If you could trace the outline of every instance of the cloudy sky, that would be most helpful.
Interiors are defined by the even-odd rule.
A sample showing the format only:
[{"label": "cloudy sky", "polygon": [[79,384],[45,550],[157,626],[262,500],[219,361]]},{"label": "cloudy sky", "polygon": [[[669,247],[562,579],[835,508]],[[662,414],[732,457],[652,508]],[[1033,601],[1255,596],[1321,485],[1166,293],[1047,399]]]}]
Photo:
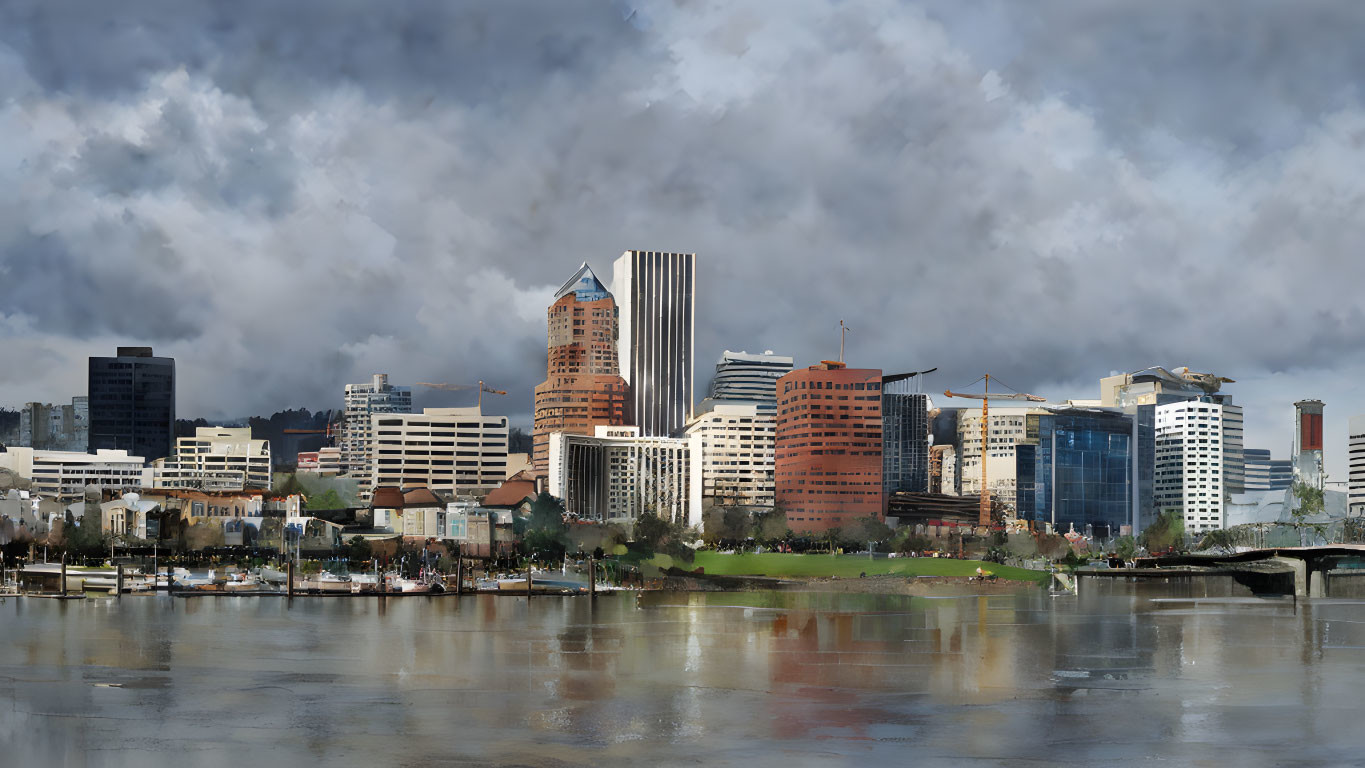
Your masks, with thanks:
[{"label": "cloudy sky", "polygon": [[0,405],[83,394],[86,356],[141,343],[178,359],[180,415],[213,418],[338,405],[341,385],[387,370],[397,382],[487,380],[512,392],[499,406],[528,426],[531,388],[544,377],[544,309],[553,290],[585,259],[608,276],[612,259],[627,247],[698,252],[698,387],[721,349],[781,350],[805,365],[837,354],[839,318],[850,324],[849,363],[895,371],[939,366],[930,388],[961,387],[988,371],[1015,387],[1056,398],[1097,396],[1099,376],[1159,364],[1220,372],[1247,409],[1248,445],[1288,455],[1293,399],[1316,396],[1327,401],[1329,472],[1344,480],[1346,417],[1364,409],[1365,111],[1365,5],[1357,2],[895,2],[875,0],[740,2],[112,3],[4,2],[0,14]]}]

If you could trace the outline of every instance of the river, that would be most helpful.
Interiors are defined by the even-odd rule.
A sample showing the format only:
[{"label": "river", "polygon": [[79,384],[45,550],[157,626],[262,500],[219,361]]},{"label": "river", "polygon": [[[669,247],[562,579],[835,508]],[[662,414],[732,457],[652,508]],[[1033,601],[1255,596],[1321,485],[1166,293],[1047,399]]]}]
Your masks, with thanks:
[{"label": "river", "polygon": [[70,601],[7,598],[0,606],[0,766],[142,766],[767,765],[1337,765],[1365,759],[1361,691],[1365,684],[1365,602],[1242,598],[1153,600],[1120,584],[1103,584],[1074,597],[1050,597],[1039,589],[993,596],[949,595],[940,598],[789,592],[620,594],[589,599],[481,596],[392,599],[135,597]]}]

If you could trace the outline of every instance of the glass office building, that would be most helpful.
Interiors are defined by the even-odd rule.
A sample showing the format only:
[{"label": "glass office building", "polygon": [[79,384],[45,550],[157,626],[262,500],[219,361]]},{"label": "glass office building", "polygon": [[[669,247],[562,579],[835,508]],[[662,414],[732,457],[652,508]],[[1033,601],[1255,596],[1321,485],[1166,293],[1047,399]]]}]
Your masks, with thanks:
[{"label": "glass office building", "polygon": [[1138,465],[1134,451],[1134,416],[1120,412],[1094,409],[1066,409],[1038,416],[1037,443],[1022,451],[1016,448],[1016,459],[1019,479],[1016,500],[1019,516],[1037,523],[1050,523],[1055,531],[1063,533],[1072,528],[1082,533],[1090,532],[1099,537],[1118,535],[1122,526],[1132,524],[1134,481]]},{"label": "glass office building", "polygon": [[173,358],[154,356],[151,347],[117,347],[117,357],[90,357],[88,372],[88,448],[91,453],[103,449],[121,449],[148,461],[168,457],[173,453],[175,433],[175,367]]}]

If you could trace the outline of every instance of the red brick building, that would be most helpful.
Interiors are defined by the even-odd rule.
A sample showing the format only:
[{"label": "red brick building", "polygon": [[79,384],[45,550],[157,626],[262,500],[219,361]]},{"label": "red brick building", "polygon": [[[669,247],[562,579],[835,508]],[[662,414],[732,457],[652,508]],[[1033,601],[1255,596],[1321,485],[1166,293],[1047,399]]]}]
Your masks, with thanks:
[{"label": "red brick building", "polygon": [[617,339],[618,319],[616,302],[585,262],[573,277],[561,287],[548,311],[548,353],[547,380],[535,388],[532,466],[538,476],[548,475],[548,447],[550,434],[556,432],[591,435],[596,425],[617,426],[627,424],[628,385],[619,374]]},{"label": "red brick building", "polygon": [[796,533],[817,533],[833,527],[842,527],[855,518],[872,516],[883,520],[881,380],[882,372],[876,369],[849,369],[841,363],[826,361],[818,365],[792,371],[777,381],[776,474],[776,501],[786,512],[789,527]]}]

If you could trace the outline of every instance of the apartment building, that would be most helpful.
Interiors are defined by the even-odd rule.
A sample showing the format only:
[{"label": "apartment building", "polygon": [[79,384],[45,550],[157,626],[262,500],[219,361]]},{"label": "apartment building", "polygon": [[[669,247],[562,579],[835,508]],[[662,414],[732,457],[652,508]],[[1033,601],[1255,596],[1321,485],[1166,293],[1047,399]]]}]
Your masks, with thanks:
[{"label": "apartment building", "polygon": [[1161,512],[1176,511],[1183,516],[1186,531],[1195,534],[1222,528],[1224,524],[1225,475],[1224,470],[1224,427],[1225,405],[1207,398],[1155,406],[1156,451],[1155,476],[1155,503]]},{"label": "apartment building", "polygon": [[410,388],[389,384],[387,374],[374,374],[370,383],[346,385],[344,396],[345,413],[340,443],[342,462],[347,472],[362,477],[368,477],[372,470],[373,447],[372,416],[376,414],[397,413],[412,413],[412,394]]},{"label": "apartment building", "polygon": [[250,428],[198,427],[194,436],[177,438],[174,457],[154,461],[144,474],[144,486],[157,489],[182,488],[227,491],[251,488],[269,488],[271,484],[271,449],[268,440],[252,438]]},{"label": "apartment building", "polygon": [[39,450],[27,447],[10,447],[0,453],[0,466],[32,482],[31,492],[38,496],[66,502],[83,500],[88,486],[98,490],[135,491],[142,485],[143,457],[130,455],[124,450],[103,449],[93,453]]}]

